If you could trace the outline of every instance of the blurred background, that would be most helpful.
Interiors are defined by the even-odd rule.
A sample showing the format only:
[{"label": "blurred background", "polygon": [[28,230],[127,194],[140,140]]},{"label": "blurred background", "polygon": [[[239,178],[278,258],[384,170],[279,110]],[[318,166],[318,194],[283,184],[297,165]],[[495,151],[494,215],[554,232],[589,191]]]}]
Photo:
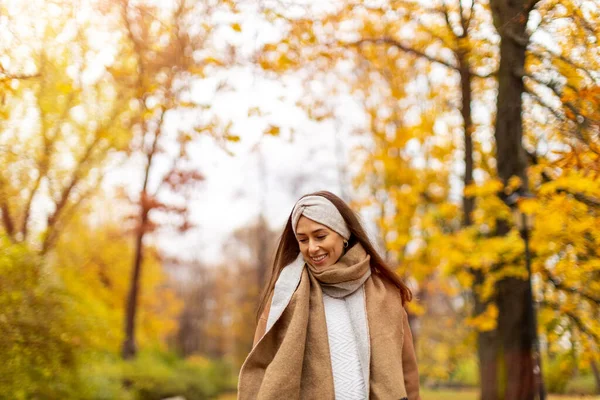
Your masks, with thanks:
[{"label": "blurred background", "polygon": [[293,0],[0,0],[0,398],[13,399],[235,399],[238,371],[252,345],[259,293],[269,274],[274,246],[295,201],[304,193],[330,189],[358,210],[375,244],[414,293],[408,308],[418,357],[424,400],[569,398],[600,393],[600,5],[597,0],[384,0],[375,1]]}]

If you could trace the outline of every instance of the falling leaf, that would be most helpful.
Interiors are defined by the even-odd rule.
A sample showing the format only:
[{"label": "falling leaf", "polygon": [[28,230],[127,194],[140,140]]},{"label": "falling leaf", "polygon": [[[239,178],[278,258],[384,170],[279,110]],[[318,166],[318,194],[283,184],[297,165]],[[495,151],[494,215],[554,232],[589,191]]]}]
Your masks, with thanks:
[{"label": "falling leaf", "polygon": [[274,136],[278,136],[280,133],[280,127],[274,125],[270,125],[264,133],[268,135]]}]

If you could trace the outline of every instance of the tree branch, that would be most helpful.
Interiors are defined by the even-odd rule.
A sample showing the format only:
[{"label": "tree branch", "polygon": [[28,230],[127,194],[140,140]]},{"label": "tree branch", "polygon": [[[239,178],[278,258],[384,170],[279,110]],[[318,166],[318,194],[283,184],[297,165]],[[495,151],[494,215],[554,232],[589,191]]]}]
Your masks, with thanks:
[{"label": "tree branch", "polygon": [[587,32],[587,33],[593,37],[596,37],[597,33],[597,26],[592,25],[584,16],[581,12],[581,4],[576,4],[572,1],[569,1],[572,6],[571,10],[573,10],[574,15],[579,21],[579,25],[583,27]]},{"label": "tree branch", "polygon": [[342,43],[343,45],[359,47],[366,43],[380,44],[384,44],[389,45],[405,52],[411,54],[427,59],[431,62],[440,64],[445,66],[453,70],[458,71],[458,67],[451,64],[447,62],[428,55],[423,52],[404,45],[398,41],[392,38],[388,37],[384,37],[382,38],[367,38],[361,39],[355,42],[350,42]]},{"label": "tree branch", "polygon": [[[564,62],[568,64],[574,68],[584,73],[594,84],[598,84],[598,80],[593,77],[588,69],[580,65],[561,54],[556,53],[551,50],[544,47],[536,43],[533,45],[537,45],[539,50],[543,51],[551,56]],[[532,49],[528,50],[528,55],[531,55],[541,60],[545,60],[550,59],[545,57],[541,54],[537,52]]]},{"label": "tree branch", "polygon": [[505,27],[504,32],[505,36],[512,40],[513,42],[522,48],[527,49],[528,46],[530,42],[529,38],[522,36],[519,35],[512,31],[509,27]]},{"label": "tree branch", "polygon": [[20,80],[25,80],[39,77],[41,75],[38,73],[32,75],[16,74],[8,74],[3,71],[5,70],[0,69],[0,74],[4,76],[0,76],[0,82],[8,81],[13,79]]},{"label": "tree branch", "polygon": [[[539,164],[539,160],[537,154],[534,152],[530,152],[526,150],[525,150],[531,164],[532,165],[537,165]],[[547,183],[553,181],[552,177],[545,171],[542,171],[541,173],[544,183]]]},{"label": "tree branch", "polygon": [[[587,195],[578,192],[574,193],[564,188],[559,188],[555,191],[558,193],[564,193],[573,196],[577,200],[585,204],[589,207],[595,208],[596,207],[600,207],[600,199]],[[528,158],[532,165],[539,165],[539,161],[537,156],[535,153],[527,152]],[[542,177],[545,183],[554,181],[555,180],[546,173],[547,172],[542,171]]]},{"label": "tree branch", "polygon": [[[426,59],[431,62],[440,64],[455,71],[459,71],[459,67],[451,64],[443,60],[428,55],[423,52],[404,45],[395,39],[388,37],[384,37],[382,38],[366,38],[353,42],[338,42],[339,45],[344,46],[349,46],[360,47],[363,43],[386,44],[395,47],[400,50]],[[474,77],[484,79],[495,78],[497,75],[497,70],[484,75],[478,73],[471,70],[468,72]]]},{"label": "tree branch", "polygon": [[451,50],[455,53],[456,51],[455,47],[451,43],[447,43],[445,39],[439,35],[434,32],[421,21],[418,17],[416,21],[420,27],[433,37],[437,39],[442,42],[443,45]]},{"label": "tree branch", "polygon": [[[417,11],[424,13],[438,14],[443,15],[443,10],[438,8],[427,7],[420,3],[403,0],[392,0],[391,5],[392,7],[400,5],[407,8],[411,11]],[[374,8],[366,5],[364,1],[359,1],[358,3],[350,4],[349,3],[348,7],[360,7],[367,10],[379,10],[382,8],[378,7]]]},{"label": "tree branch", "polygon": [[464,27],[464,32],[463,37],[467,37],[468,30],[470,26],[474,12],[474,7],[476,3],[477,0],[472,0],[469,12],[469,15],[466,21],[466,23]]},{"label": "tree branch", "polygon": [[563,193],[568,194],[572,196],[577,200],[585,204],[589,207],[596,208],[596,207],[600,207],[600,199],[595,198],[581,193],[573,193],[563,188],[558,188],[557,191],[559,193]]},{"label": "tree branch", "polygon": [[570,320],[574,322],[581,332],[587,335],[597,342],[600,342],[600,336],[596,334],[589,328],[584,324],[581,318],[569,311],[566,311],[561,308],[560,304],[556,303],[546,300],[542,300],[539,304],[560,312],[567,316]]},{"label": "tree branch", "polygon": [[531,0],[524,6],[525,15],[529,15],[530,13],[535,7],[540,0]]},{"label": "tree branch", "polygon": [[38,175],[34,184],[30,192],[24,208],[24,215],[21,224],[21,231],[23,235],[24,241],[27,237],[28,233],[28,221],[30,216],[33,199],[40,185],[44,175],[41,168],[38,171]]},{"label": "tree branch", "polygon": [[[69,207],[67,211],[64,211],[61,219],[59,224],[66,224],[80,206],[83,201],[89,198],[97,189],[104,175],[101,175],[96,184],[90,189],[85,192]],[[46,235],[42,244],[41,254],[45,254],[54,244],[58,238],[57,234],[58,230],[57,227],[58,221],[57,224],[53,225],[51,230],[48,231]]]},{"label": "tree branch", "polygon": [[[516,75],[521,77],[530,79],[535,82],[539,84],[547,87],[560,99],[562,104],[566,107],[575,115],[589,121],[600,124],[600,121],[595,120],[585,116],[581,114],[577,108],[570,102],[562,101],[562,95],[561,91],[557,88],[557,84],[553,82],[546,82],[538,78],[533,75],[529,75],[525,74],[521,71],[522,72],[516,72]],[[571,86],[567,85],[571,89],[576,92],[579,90]]]},{"label": "tree branch", "polygon": [[67,204],[73,190],[80,180],[83,173],[84,167],[86,165],[101,141],[102,137],[101,133],[105,127],[102,127],[96,130],[96,136],[92,142],[88,146],[84,154],[72,174],[69,184],[64,187],[59,198],[55,203],[55,210],[47,217],[47,227],[48,233],[42,246],[44,253],[48,248],[50,244],[49,241],[52,236],[56,224],[61,213]]},{"label": "tree branch", "polygon": [[563,121],[564,121],[564,116],[560,115],[557,110],[553,107],[544,102],[534,91],[526,86],[526,90],[525,93],[538,103],[540,105],[550,111],[558,120]]},{"label": "tree branch", "polygon": [[453,35],[456,38],[460,37],[460,35],[456,34],[450,21],[449,15],[449,11],[446,4],[445,0],[442,0],[442,8],[445,21],[449,30]]},{"label": "tree branch", "polygon": [[466,26],[466,20],[464,16],[464,11],[462,3],[463,2],[459,0],[458,2],[459,10],[459,17],[460,23],[462,30],[461,34],[457,36],[461,38],[467,37],[466,36],[467,29]]},{"label": "tree branch", "polygon": [[2,213],[2,220],[5,230],[11,241],[15,242],[14,233],[14,225],[13,220],[11,216],[9,206],[6,200],[7,199],[3,199],[0,206]]},{"label": "tree branch", "polygon": [[[43,132],[44,142],[44,148],[41,157],[43,158],[37,162],[38,166],[38,176],[29,194],[23,210],[23,217],[20,230],[23,236],[23,240],[27,239],[28,231],[28,224],[31,212],[32,203],[36,193],[40,186],[42,180],[47,174],[51,157],[54,150],[54,144],[60,131],[60,128],[67,118],[75,97],[75,92],[71,90],[61,114],[53,126],[53,133],[51,134],[45,131]],[[44,129],[47,129],[44,123]]]},{"label": "tree branch", "polygon": [[593,296],[583,291],[576,288],[570,287],[566,285],[562,282],[552,276],[550,272],[546,270],[541,271],[545,275],[549,282],[551,282],[555,288],[570,293],[579,295],[584,298],[600,306],[600,298],[593,297]]}]

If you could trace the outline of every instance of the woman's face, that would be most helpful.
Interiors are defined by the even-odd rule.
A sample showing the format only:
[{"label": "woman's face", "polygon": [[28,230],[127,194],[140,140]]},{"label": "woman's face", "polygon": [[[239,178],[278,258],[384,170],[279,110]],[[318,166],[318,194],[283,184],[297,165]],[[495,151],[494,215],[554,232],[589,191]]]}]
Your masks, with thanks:
[{"label": "woman's face", "polygon": [[300,250],[305,260],[319,270],[326,268],[336,263],[343,253],[344,245],[344,238],[336,232],[325,226],[303,216],[301,216],[296,227],[296,236],[299,244]]}]

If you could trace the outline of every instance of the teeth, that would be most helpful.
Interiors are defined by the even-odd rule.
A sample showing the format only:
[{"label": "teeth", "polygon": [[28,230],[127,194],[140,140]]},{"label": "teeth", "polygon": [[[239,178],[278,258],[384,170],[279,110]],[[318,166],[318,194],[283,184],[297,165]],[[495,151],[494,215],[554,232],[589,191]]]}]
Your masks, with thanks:
[{"label": "teeth", "polygon": [[326,254],[318,257],[313,257],[313,260],[318,262],[319,261],[323,260],[326,256]]}]

